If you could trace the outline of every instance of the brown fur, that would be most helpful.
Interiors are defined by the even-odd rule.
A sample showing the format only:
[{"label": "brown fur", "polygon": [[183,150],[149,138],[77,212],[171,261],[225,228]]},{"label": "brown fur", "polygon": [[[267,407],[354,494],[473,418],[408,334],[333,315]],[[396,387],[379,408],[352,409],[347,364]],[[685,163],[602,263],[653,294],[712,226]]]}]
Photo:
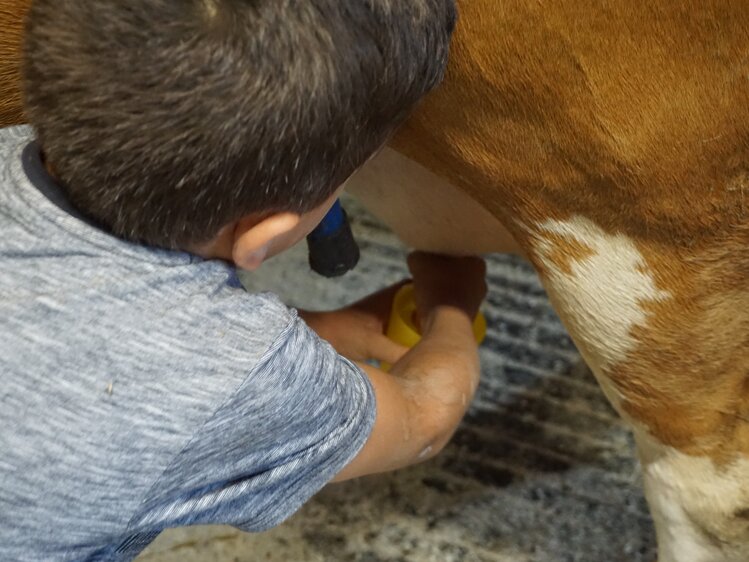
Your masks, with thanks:
[{"label": "brown fur", "polygon": [[[688,3],[615,1],[602,4],[589,1],[543,3],[478,1],[460,2],[461,15],[446,84],[429,98],[396,140],[397,149],[456,183],[504,221],[531,256],[528,233],[517,225],[581,214],[611,233],[623,233],[636,242],[661,289],[673,293],[673,299],[649,306],[651,323],[634,334],[640,344],[636,354],[609,374],[625,397],[624,409],[664,443],[724,460],[739,451],[749,454],[749,212],[747,208],[749,156],[749,4],[713,1]],[[579,259],[580,247],[554,260]]]},{"label": "brown fur", "polygon": [[29,0],[0,0],[0,126],[23,123],[23,114],[20,85],[21,43],[23,27],[23,21],[29,5]]},{"label": "brown fur", "polygon": [[[460,3],[461,15],[445,85],[428,98],[394,143],[405,154],[463,189],[504,222],[533,260],[533,238],[526,226],[580,214],[610,234],[621,233],[632,239],[659,291],[666,291],[670,298],[642,304],[648,315],[647,325],[635,327],[629,335],[638,343],[626,358],[605,372],[621,397],[620,409],[661,443],[686,454],[710,458],[717,466],[716,479],[739,459],[749,460],[749,3],[717,0],[598,3],[591,0],[557,2],[467,0]],[[706,505],[736,505],[724,512],[696,511],[687,499],[681,499],[698,535],[712,528],[723,552],[747,552],[749,542],[743,519],[746,498],[713,498]],[[563,272],[570,272],[570,264],[587,256],[587,250],[567,241],[555,240],[551,259]],[[558,312],[590,363],[603,363],[564,310]],[[555,288],[538,258],[535,263],[551,294]],[[664,521],[658,522],[667,537],[673,537]],[[744,560],[741,554],[719,559]],[[668,557],[673,544],[663,545]]]},{"label": "brown fur", "polygon": [[[594,255],[595,251],[585,244],[579,241],[565,238],[557,234],[550,233],[545,235],[545,240],[550,244],[550,248],[547,258],[562,272],[567,275],[571,275],[573,262],[582,261]],[[541,275],[545,276],[547,272],[544,264],[538,263],[536,268]]]}]

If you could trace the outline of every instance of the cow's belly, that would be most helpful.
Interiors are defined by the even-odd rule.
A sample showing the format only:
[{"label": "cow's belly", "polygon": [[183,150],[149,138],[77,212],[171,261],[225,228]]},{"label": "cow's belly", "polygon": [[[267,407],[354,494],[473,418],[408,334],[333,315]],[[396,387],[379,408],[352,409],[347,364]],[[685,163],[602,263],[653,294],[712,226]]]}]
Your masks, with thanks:
[{"label": "cow's belly", "polygon": [[365,207],[392,229],[407,245],[416,249],[458,255],[500,252],[522,254],[522,250],[509,232],[497,218],[467,194],[414,161],[389,148],[385,148],[379,155],[368,162],[347,184],[347,190],[361,200]]}]

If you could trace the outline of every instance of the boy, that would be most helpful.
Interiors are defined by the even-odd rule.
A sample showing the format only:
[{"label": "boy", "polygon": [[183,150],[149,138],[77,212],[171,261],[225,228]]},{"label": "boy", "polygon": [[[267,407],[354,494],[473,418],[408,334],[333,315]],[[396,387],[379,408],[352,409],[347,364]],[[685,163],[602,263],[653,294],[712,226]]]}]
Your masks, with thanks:
[{"label": "boy", "polygon": [[[37,0],[31,8],[25,46],[25,107],[36,134],[33,141],[26,129],[4,129],[0,149],[0,547],[1,560],[130,560],[165,527],[224,523],[257,532],[282,522],[326,483],[407,466],[435,455],[451,436],[476,389],[479,368],[470,325],[485,292],[483,261],[418,255],[410,257],[424,339],[407,354],[381,334],[392,288],[345,310],[327,314],[290,311],[271,294],[247,294],[238,283],[234,266],[250,270],[302,239],[326,213],[347,177],[380,147],[413,106],[442,76],[455,14],[451,0],[131,0],[127,1]],[[390,375],[357,361],[379,359],[395,363]]]}]

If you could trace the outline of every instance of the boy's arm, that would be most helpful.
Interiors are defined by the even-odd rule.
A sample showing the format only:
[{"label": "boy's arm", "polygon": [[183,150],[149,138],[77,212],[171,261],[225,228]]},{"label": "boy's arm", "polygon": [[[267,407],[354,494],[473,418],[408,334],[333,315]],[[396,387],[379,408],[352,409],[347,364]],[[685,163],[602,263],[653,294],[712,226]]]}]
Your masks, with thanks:
[{"label": "boy's arm", "polygon": [[404,355],[407,349],[388,338],[385,333],[394,296],[397,292],[408,280],[404,280],[363,298],[355,303],[334,311],[317,312],[298,309],[299,316],[323,339],[332,345],[338,353],[354,362],[361,362],[373,359],[378,361],[394,364]]},{"label": "boy's arm", "polygon": [[364,475],[396,469],[420,462],[437,454],[448,442],[468,407],[477,387],[480,373],[478,353],[472,330],[472,322],[485,293],[483,261],[473,258],[446,258],[418,253],[408,258],[416,289],[416,298],[423,329],[423,339],[400,359],[388,374],[366,364],[359,365],[370,379],[376,395],[377,411],[375,424],[367,442],[354,460],[335,477],[333,481],[340,481]]}]

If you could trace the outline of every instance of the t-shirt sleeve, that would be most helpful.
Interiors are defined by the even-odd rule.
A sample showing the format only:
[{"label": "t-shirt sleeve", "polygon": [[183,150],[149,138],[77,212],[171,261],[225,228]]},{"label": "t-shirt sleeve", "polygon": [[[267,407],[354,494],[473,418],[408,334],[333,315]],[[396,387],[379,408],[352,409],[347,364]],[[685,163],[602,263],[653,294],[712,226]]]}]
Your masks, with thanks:
[{"label": "t-shirt sleeve", "polygon": [[374,392],[367,376],[320,338],[294,314],[291,321],[240,385],[197,432],[156,483],[137,516],[131,521],[130,529],[142,532],[192,524],[229,524],[248,531],[261,531],[277,525],[296,511],[356,456],[371,432],[376,413]]}]

